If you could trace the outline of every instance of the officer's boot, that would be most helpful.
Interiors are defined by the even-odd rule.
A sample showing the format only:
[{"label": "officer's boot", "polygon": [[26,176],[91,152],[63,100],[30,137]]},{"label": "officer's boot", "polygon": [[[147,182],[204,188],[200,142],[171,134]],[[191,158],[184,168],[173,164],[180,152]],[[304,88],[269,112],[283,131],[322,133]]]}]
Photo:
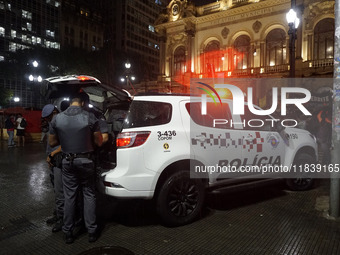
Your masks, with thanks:
[{"label": "officer's boot", "polygon": [[52,231],[54,233],[58,232],[62,230],[63,222],[63,218],[61,217],[60,219],[59,217],[55,225],[53,226]]}]

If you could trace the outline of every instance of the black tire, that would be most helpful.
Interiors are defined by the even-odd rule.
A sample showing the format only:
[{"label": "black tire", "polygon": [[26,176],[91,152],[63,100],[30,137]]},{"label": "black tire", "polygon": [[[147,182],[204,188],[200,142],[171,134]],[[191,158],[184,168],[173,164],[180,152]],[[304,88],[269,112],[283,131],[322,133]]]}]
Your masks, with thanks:
[{"label": "black tire", "polygon": [[203,183],[200,179],[190,178],[190,174],[189,171],[179,171],[168,176],[162,185],[159,191],[156,202],[157,212],[164,224],[168,226],[181,226],[192,222],[200,215],[204,203],[205,191]]},{"label": "black tire", "polygon": [[[314,184],[314,180],[311,175],[306,172],[307,173],[301,173],[294,178],[286,179],[286,183],[290,190],[297,191],[302,191],[307,190],[312,188]],[[315,164],[315,160],[311,155],[304,153],[300,153],[302,154],[297,155],[294,161],[294,165],[296,165],[296,169],[301,169],[297,166],[308,164]]]}]

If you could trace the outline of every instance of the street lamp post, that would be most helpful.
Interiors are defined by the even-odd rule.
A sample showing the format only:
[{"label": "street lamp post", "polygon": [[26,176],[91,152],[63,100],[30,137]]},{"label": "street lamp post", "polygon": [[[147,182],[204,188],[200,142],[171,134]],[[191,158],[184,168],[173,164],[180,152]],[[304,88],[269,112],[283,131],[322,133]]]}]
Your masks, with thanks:
[{"label": "street lamp post", "polygon": [[28,78],[31,83],[32,81],[33,85],[33,95],[34,99],[33,99],[35,108],[36,107],[38,107],[38,102],[40,98],[39,87],[40,89],[40,84],[42,81],[43,80],[41,76],[36,74],[37,73],[36,70],[39,65],[38,61],[34,60],[33,62],[32,60],[33,70],[33,74],[30,74]]},{"label": "street lamp post", "polygon": [[126,70],[125,71],[125,78],[121,78],[121,80],[123,83],[126,79],[126,84],[128,88],[129,86],[129,82],[131,86],[135,93],[136,93],[136,92],[131,82],[131,80],[133,81],[135,80],[135,76],[131,74],[130,67],[131,69],[131,64],[130,62],[126,62],[125,65]]},{"label": "street lamp post", "polygon": [[289,27],[289,32],[288,30],[289,38],[289,53],[290,73],[290,78],[294,78],[295,76],[295,50],[296,32],[300,22],[300,20],[297,16],[297,13],[292,9],[291,8],[287,14],[286,13],[286,17]]}]

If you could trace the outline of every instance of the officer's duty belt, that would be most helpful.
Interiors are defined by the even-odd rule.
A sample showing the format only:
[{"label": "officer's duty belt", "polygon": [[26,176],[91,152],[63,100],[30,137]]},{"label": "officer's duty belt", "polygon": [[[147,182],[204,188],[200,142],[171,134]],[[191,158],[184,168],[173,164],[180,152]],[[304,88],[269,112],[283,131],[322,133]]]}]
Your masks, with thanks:
[{"label": "officer's duty belt", "polygon": [[76,158],[86,158],[91,159],[93,154],[94,153],[88,152],[90,153],[63,153],[63,158],[65,158],[67,160],[72,160]]}]

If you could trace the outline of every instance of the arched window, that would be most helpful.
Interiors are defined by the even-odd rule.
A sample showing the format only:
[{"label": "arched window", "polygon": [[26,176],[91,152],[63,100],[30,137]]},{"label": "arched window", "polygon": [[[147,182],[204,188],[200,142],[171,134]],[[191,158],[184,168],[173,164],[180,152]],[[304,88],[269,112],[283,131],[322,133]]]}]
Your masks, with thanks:
[{"label": "arched window", "polygon": [[220,51],[220,44],[218,41],[214,40],[214,41],[209,42],[206,46],[204,50],[205,58],[205,72],[209,74],[207,75],[212,78],[215,72],[219,72],[221,71],[222,61],[222,54]]},{"label": "arched window", "polygon": [[246,69],[249,67],[250,63],[250,53],[249,55],[250,49],[250,40],[249,36],[245,35],[241,35],[235,40],[234,45],[234,56],[233,61],[234,59],[234,65],[235,69]]},{"label": "arched window", "polygon": [[334,57],[334,46],[333,48],[334,42],[334,19],[330,18],[329,18],[321,20],[315,27],[314,32],[314,58],[315,60],[319,59],[323,59],[332,58]]},{"label": "arched window", "polygon": [[266,65],[268,66],[272,66],[281,65],[286,63],[286,34],[284,30],[280,29],[275,29],[268,33],[268,34],[266,38]]},{"label": "arched window", "polygon": [[177,48],[174,53],[174,74],[177,75],[184,74],[186,71],[186,64],[185,47],[181,46]]}]

